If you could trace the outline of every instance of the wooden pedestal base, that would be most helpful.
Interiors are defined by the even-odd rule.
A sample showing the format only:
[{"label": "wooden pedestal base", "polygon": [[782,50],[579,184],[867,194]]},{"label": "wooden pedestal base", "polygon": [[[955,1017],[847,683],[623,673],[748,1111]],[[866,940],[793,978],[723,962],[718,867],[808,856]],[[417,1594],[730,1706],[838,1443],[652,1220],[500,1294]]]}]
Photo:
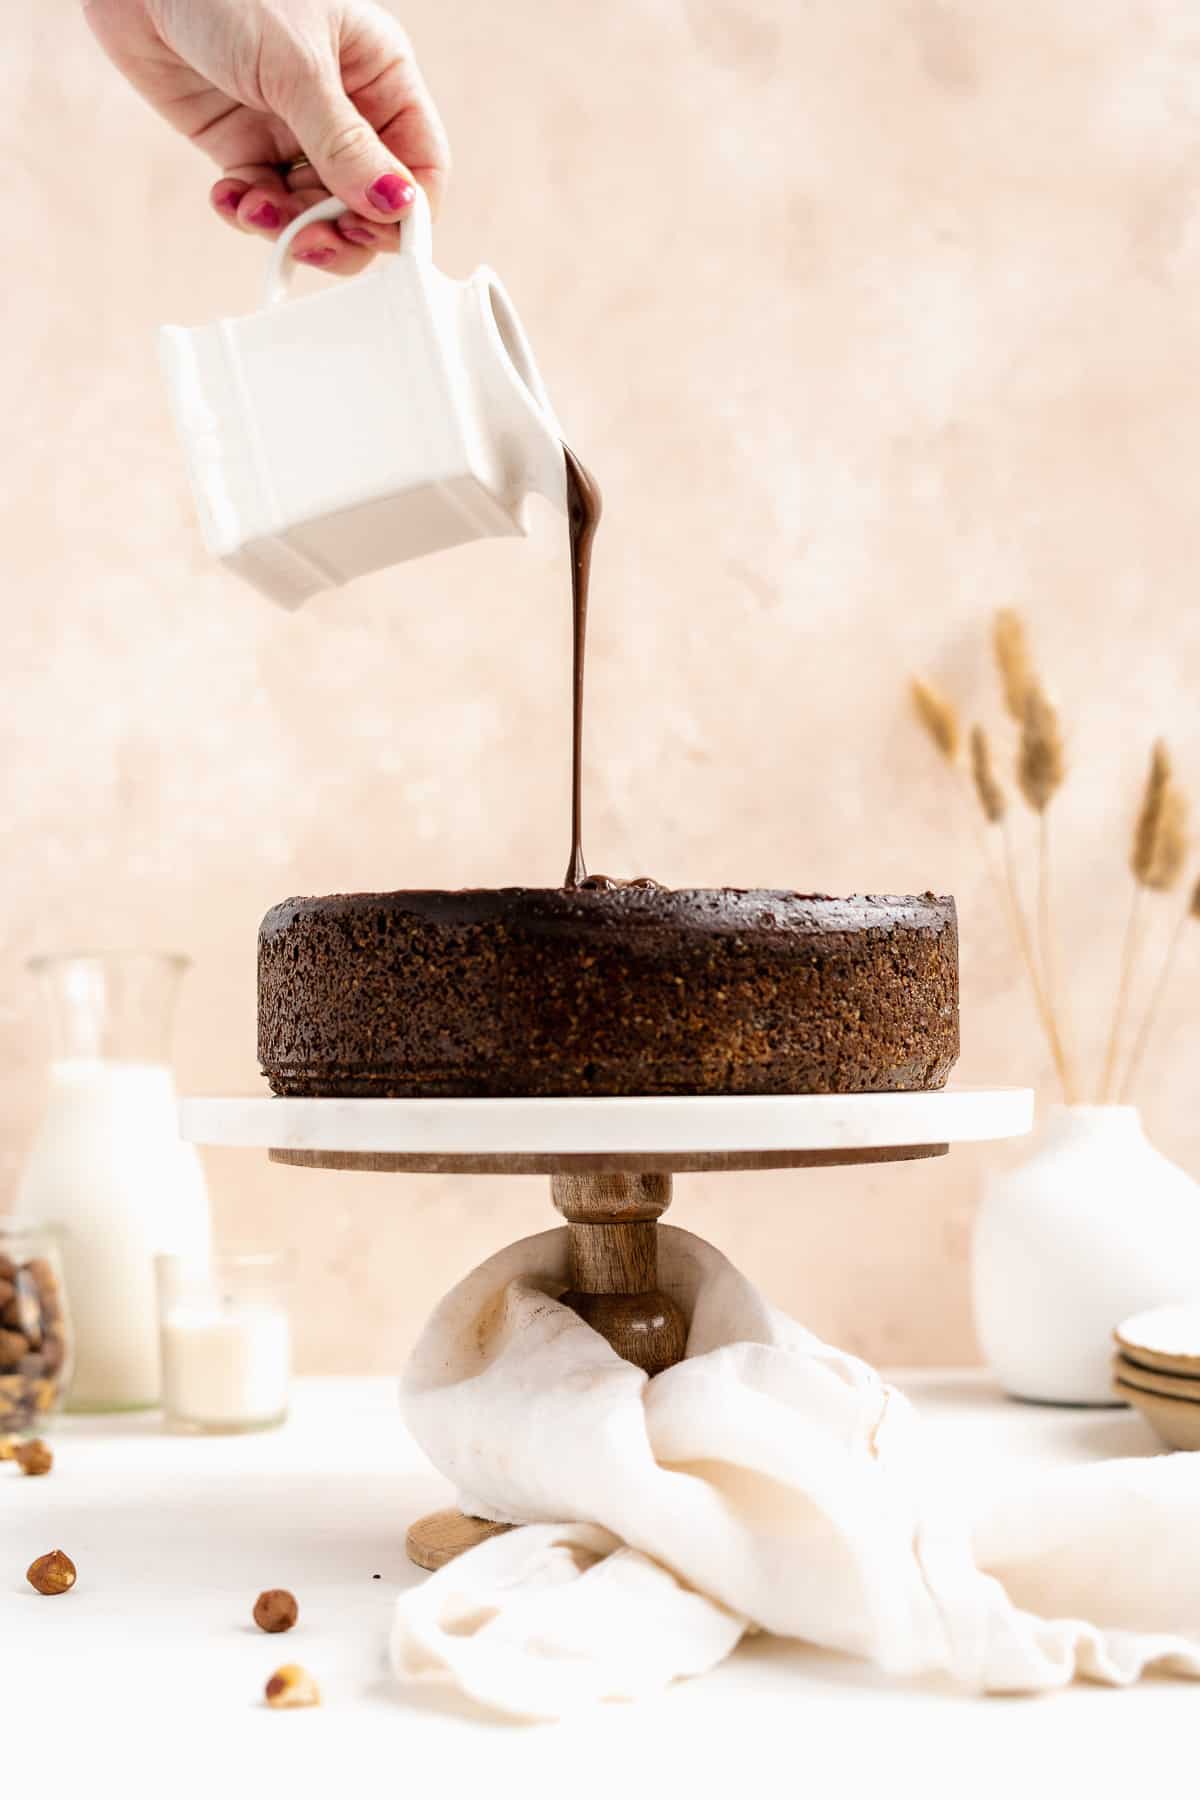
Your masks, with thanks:
[{"label": "wooden pedestal base", "polygon": [[[569,1288],[558,1297],[606,1339],[622,1357],[653,1375],[683,1359],[688,1326],[677,1304],[657,1288],[657,1220],[671,1201],[671,1175],[636,1173],[554,1174],[551,1181],[553,1203],[569,1224]],[[464,1551],[509,1527],[447,1509],[416,1520],[406,1536],[408,1558],[421,1567],[433,1571]]]},{"label": "wooden pedestal base", "polygon": [[435,1571],[461,1554],[492,1537],[512,1528],[507,1525],[471,1517],[454,1508],[448,1508],[425,1516],[412,1524],[406,1536],[406,1551],[410,1561],[427,1571]]},{"label": "wooden pedestal base", "polygon": [[[273,1161],[295,1167],[386,1172],[551,1175],[554,1203],[569,1224],[569,1287],[562,1297],[624,1357],[653,1374],[682,1358],[687,1331],[677,1306],[657,1288],[657,1220],[670,1201],[672,1174],[697,1171],[791,1169],[909,1160],[945,1155],[949,1142],[979,1141],[1023,1134],[1032,1124],[1033,1096],[1027,1089],[969,1089],[889,1094],[461,1099],[196,1097],[181,1102],[182,1136],[197,1143],[266,1148]],[[408,1535],[409,1554],[420,1567],[434,1569],[504,1528],[448,1510],[416,1522]]]}]

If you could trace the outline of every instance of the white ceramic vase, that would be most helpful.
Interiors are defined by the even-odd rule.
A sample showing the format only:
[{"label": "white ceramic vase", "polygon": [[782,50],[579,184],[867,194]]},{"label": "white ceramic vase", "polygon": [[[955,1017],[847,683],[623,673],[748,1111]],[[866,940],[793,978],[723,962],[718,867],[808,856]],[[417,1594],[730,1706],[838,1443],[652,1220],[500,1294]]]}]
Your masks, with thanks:
[{"label": "white ceramic vase", "polygon": [[1123,1318],[1146,1307],[1200,1296],[1200,1185],[1147,1141],[1136,1107],[1121,1106],[1056,1106],[1037,1131],[1030,1154],[1016,1166],[988,1178],[976,1222],[971,1260],[975,1322],[983,1355],[1011,1397],[1046,1403],[1112,1406],[1112,1330]]}]

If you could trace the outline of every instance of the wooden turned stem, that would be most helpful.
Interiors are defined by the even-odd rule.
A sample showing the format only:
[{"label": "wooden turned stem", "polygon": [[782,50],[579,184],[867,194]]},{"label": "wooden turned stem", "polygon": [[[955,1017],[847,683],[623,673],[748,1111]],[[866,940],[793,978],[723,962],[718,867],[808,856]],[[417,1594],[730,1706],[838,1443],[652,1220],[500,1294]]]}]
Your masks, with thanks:
[{"label": "wooden turned stem", "polygon": [[[605,1339],[619,1355],[652,1376],[683,1359],[688,1326],[677,1304],[657,1288],[657,1220],[672,1200],[670,1173],[604,1173],[573,1173],[552,1175],[552,1202],[568,1223],[570,1288],[559,1297]],[[415,1564],[431,1571],[509,1527],[448,1510],[415,1521],[407,1536],[407,1554]]]},{"label": "wooden turned stem", "polygon": [[573,1222],[569,1224],[569,1258],[571,1289],[587,1294],[643,1294],[657,1287],[657,1224],[654,1220],[612,1224]]},{"label": "wooden turned stem", "polygon": [[568,1224],[570,1287],[559,1298],[605,1338],[620,1356],[653,1375],[682,1359],[686,1343],[686,1322],[677,1304],[658,1289],[657,1220],[672,1200],[670,1174],[560,1174],[552,1177],[552,1200]]}]

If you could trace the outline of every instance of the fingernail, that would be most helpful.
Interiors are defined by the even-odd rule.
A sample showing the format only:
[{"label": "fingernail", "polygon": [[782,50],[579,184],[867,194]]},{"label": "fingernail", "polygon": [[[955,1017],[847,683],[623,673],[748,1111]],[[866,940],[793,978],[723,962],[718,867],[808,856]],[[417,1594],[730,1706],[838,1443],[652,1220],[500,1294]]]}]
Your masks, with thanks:
[{"label": "fingernail", "polygon": [[367,228],[356,223],[347,223],[343,220],[338,220],[335,227],[341,237],[356,245],[365,246],[373,246],[377,241],[374,233]]},{"label": "fingernail", "polygon": [[415,200],[416,190],[414,185],[397,174],[390,172],[376,179],[367,189],[367,198],[381,211],[395,213],[407,208]]},{"label": "fingernail", "polygon": [[252,212],[248,216],[248,222],[254,226],[266,229],[276,229],[281,222],[281,215],[279,209],[273,204],[269,202],[263,202]]},{"label": "fingernail", "polygon": [[336,252],[331,247],[318,247],[297,253],[297,260],[313,265],[320,266],[326,264],[335,256]]},{"label": "fingernail", "polygon": [[244,190],[228,189],[216,196],[215,204],[222,210],[235,213],[240,205]]}]

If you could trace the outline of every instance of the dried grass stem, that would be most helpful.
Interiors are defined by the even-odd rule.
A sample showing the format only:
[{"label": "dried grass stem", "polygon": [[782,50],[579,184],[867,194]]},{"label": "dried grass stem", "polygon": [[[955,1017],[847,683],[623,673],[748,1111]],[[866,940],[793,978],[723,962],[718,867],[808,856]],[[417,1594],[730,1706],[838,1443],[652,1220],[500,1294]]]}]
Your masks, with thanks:
[{"label": "dried grass stem", "polygon": [[[1184,795],[1175,783],[1170,755],[1161,739],[1154,744],[1133,835],[1129,862],[1135,885],[1121,950],[1116,996],[1101,1080],[1101,1101],[1108,1104],[1115,1096],[1117,1069],[1129,1005],[1143,946],[1143,899],[1147,892],[1167,892],[1177,883],[1187,855],[1187,809]],[[1157,986],[1130,1060],[1140,1063],[1159,993]],[[1133,1074],[1128,1071],[1123,1086],[1127,1090]]]},{"label": "dried grass stem", "polygon": [[1065,778],[1065,753],[1057,710],[1037,683],[1031,680],[1026,695],[1019,747],[1017,769],[1018,785],[1028,805],[1042,815]]},{"label": "dried grass stem", "polygon": [[913,678],[910,684],[910,694],[917,717],[940,754],[949,762],[956,763],[961,743],[961,730],[957,712],[953,705],[932,683],[920,678]]},{"label": "dried grass stem", "polygon": [[1024,724],[1028,691],[1033,682],[1032,666],[1023,619],[1015,610],[1001,608],[993,617],[993,648],[1007,710],[1018,724]]}]

